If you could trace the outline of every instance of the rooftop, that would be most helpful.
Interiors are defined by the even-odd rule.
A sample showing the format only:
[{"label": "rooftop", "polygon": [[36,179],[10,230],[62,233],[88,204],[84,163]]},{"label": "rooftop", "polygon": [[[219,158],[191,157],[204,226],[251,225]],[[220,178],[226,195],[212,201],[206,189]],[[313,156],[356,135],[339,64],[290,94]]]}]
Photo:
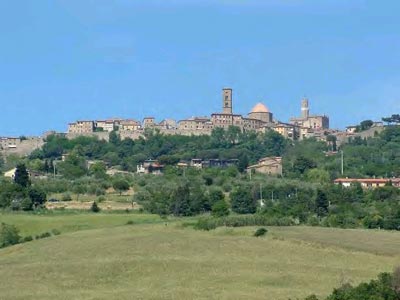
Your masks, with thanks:
[{"label": "rooftop", "polygon": [[261,103],[257,103],[253,108],[251,112],[252,113],[268,113],[270,112],[268,108],[263,104]]}]

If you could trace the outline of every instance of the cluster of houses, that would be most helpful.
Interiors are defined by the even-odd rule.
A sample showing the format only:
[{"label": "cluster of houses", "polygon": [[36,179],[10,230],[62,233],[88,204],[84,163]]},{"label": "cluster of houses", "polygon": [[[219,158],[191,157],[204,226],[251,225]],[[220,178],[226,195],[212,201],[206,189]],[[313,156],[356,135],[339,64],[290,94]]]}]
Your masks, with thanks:
[{"label": "cluster of houses", "polygon": [[[309,100],[304,98],[301,102],[301,116],[290,118],[289,122],[282,122],[277,120],[272,112],[262,103],[257,103],[249,113],[245,116],[233,112],[233,90],[225,87],[222,91],[222,112],[213,113],[210,117],[193,117],[177,121],[170,119],[165,119],[157,123],[154,117],[145,117],[142,122],[132,119],[126,119],[116,118],[104,120],[79,120],[68,125],[67,138],[74,138],[78,136],[96,136],[101,139],[108,140],[110,132],[116,131],[122,139],[128,138],[135,139],[145,136],[146,129],[155,129],[166,135],[208,135],[216,128],[228,129],[231,125],[238,127],[243,131],[251,130],[258,132],[275,131],[288,139],[299,140],[310,138],[332,143],[332,135],[337,146],[355,137],[368,138],[384,130],[384,125],[380,122],[375,122],[366,130],[359,132],[359,126],[348,126],[345,131],[329,129],[329,117],[325,115],[316,115],[310,114]],[[42,146],[46,137],[57,132],[46,132],[43,137],[0,137],[0,153],[6,154],[13,153],[25,155]],[[265,157],[246,169],[249,174],[257,173],[275,176],[283,176],[282,157]],[[238,159],[225,160],[215,159],[194,159],[179,162],[177,166],[184,168],[188,167],[199,168],[215,167],[222,168],[237,165]],[[384,186],[390,181],[392,185],[400,188],[400,179],[358,179],[338,178],[335,183],[347,187],[357,182],[364,188],[374,188]],[[137,174],[162,174],[164,166],[155,160],[148,160],[137,166]],[[5,176],[12,176],[14,170],[10,170]],[[333,148],[327,155],[336,154]]]},{"label": "cluster of houses", "polygon": [[268,130],[273,130],[290,139],[299,139],[324,136],[329,129],[329,117],[325,115],[314,115],[310,114],[309,99],[303,99],[301,105],[301,116],[292,118],[287,123],[276,120],[273,114],[263,103],[257,103],[249,113],[245,116],[233,112],[233,90],[225,87],[222,91],[222,111],[211,114],[211,117],[203,116],[193,117],[177,121],[170,119],[165,119],[157,123],[154,117],[145,117],[142,122],[136,120],[115,118],[106,120],[80,120],[69,124],[67,136],[74,137],[78,135],[97,135],[101,138],[107,138],[102,132],[118,131],[122,139],[127,138],[135,139],[144,135],[144,132],[147,128],[156,129],[165,134],[196,135],[209,135],[214,128],[222,128],[226,129],[233,125],[244,131],[251,130],[260,132],[264,132]]}]

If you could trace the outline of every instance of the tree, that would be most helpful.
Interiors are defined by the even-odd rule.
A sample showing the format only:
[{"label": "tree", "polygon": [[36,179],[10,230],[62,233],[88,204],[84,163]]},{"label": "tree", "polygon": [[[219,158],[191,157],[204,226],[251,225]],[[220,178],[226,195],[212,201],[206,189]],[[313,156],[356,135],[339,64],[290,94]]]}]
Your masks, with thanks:
[{"label": "tree", "polygon": [[337,137],[334,135],[329,135],[326,137],[326,141],[327,141],[329,146],[332,151],[337,151]]},{"label": "tree", "polygon": [[190,200],[190,191],[189,184],[187,183],[183,183],[178,186],[173,192],[171,198],[172,203],[171,204],[171,210],[175,216],[188,216],[192,215]]},{"label": "tree", "polygon": [[19,230],[13,225],[10,225],[5,223],[1,223],[0,226],[0,248],[1,248],[17,244],[20,242],[21,238],[19,234]]},{"label": "tree", "polygon": [[113,182],[113,188],[120,193],[118,194],[121,195],[122,195],[122,192],[128,191],[130,187],[129,183],[124,179],[118,179]]},{"label": "tree", "polygon": [[212,188],[214,189],[210,189],[208,193],[210,195],[208,195],[211,205],[213,205],[215,203],[225,199],[225,196],[222,190],[217,188]]},{"label": "tree", "polygon": [[29,198],[25,198],[18,202],[19,208],[17,209],[21,209],[25,211],[29,211],[33,209],[33,203],[31,199]]},{"label": "tree", "polygon": [[355,131],[363,131],[367,130],[373,126],[374,122],[371,120],[365,120],[361,122],[359,126],[357,126],[357,130]]},{"label": "tree", "polygon": [[15,183],[23,187],[27,187],[30,185],[30,181],[29,174],[26,168],[25,164],[18,164],[16,168],[14,180]]},{"label": "tree", "polygon": [[228,216],[230,212],[229,211],[229,207],[225,200],[219,200],[212,205],[212,215],[215,217],[221,217]]},{"label": "tree", "polygon": [[309,169],[306,173],[306,177],[309,181],[323,184],[328,183],[331,181],[329,172],[326,171],[321,169],[316,168],[314,169]]},{"label": "tree", "polygon": [[294,171],[298,173],[303,174],[308,170],[311,169],[316,168],[316,163],[312,160],[308,158],[303,156],[299,156],[295,161],[293,167]]},{"label": "tree", "polygon": [[121,140],[119,136],[116,131],[115,132],[114,130],[110,132],[109,137],[109,142],[112,144],[117,146],[118,145],[121,143]]},{"label": "tree", "polygon": [[31,187],[28,191],[28,193],[29,197],[32,202],[33,206],[36,208],[43,205],[46,201],[47,200],[46,193],[42,190],[38,188],[34,187]]},{"label": "tree", "polygon": [[316,211],[317,215],[321,217],[326,215],[328,211],[329,204],[326,193],[323,191],[319,189],[317,191],[316,199],[315,204],[316,202]]},{"label": "tree", "polygon": [[85,185],[81,184],[78,184],[73,187],[73,191],[76,195],[77,196],[76,201],[79,201],[79,195],[86,193],[86,189],[87,190]]},{"label": "tree", "polygon": [[97,179],[105,179],[108,177],[106,173],[106,167],[104,163],[102,162],[95,162],[90,168],[90,174],[94,176]]},{"label": "tree", "polygon": [[234,145],[238,143],[241,135],[241,131],[240,127],[234,126],[232,126],[232,125],[228,127],[228,129],[225,134],[227,139],[231,145]]},{"label": "tree", "polygon": [[238,186],[235,190],[231,192],[230,196],[231,200],[231,206],[233,211],[240,214],[244,214],[255,213],[257,208],[257,203],[255,199],[253,198],[249,187],[242,185]]},{"label": "tree", "polygon": [[390,124],[394,123],[396,124],[400,123],[400,115],[398,114],[393,114],[392,116],[388,117],[384,117],[383,116],[382,121]]},{"label": "tree", "polygon": [[95,213],[101,212],[100,211],[101,209],[100,208],[95,201],[94,201],[91,206],[90,211],[94,212]]},{"label": "tree", "polygon": [[58,170],[60,170],[61,174],[67,178],[70,179],[75,179],[84,176],[87,172],[86,162],[85,158],[80,155],[77,151],[72,151],[67,157],[64,161],[57,164]]}]

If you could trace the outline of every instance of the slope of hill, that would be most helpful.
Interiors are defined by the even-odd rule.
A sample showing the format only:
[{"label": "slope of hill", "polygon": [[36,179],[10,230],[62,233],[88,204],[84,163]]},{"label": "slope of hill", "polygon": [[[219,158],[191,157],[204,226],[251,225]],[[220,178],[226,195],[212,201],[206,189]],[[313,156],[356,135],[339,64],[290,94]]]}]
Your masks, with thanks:
[{"label": "slope of hill", "polygon": [[[400,242],[400,233],[391,234],[392,244],[387,239],[387,233],[357,230],[345,231],[345,235],[335,229],[325,230],[320,228],[300,227],[295,230],[271,228],[266,238],[255,238],[251,236],[254,228],[227,229],[223,228],[210,232],[203,232],[181,227],[178,222],[167,224],[147,224],[102,228],[66,233],[59,236],[18,245],[0,250],[0,294],[5,299],[88,299],[266,299],[285,300],[289,298],[304,297],[312,293],[326,295],[343,282],[356,283],[369,280],[384,271],[391,271],[400,260],[391,250]],[[350,237],[357,248],[345,246]],[[362,247],[374,240],[374,247]],[[341,246],[341,236],[346,236],[343,240],[344,247]],[[369,242],[364,238],[369,235]]]}]

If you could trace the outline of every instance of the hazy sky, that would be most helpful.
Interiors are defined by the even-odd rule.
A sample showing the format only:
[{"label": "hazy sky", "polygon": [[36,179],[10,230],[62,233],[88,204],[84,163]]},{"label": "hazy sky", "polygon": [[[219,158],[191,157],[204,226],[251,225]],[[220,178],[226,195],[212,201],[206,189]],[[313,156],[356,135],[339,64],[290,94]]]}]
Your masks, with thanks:
[{"label": "hazy sky", "polygon": [[169,118],[181,119],[197,115],[202,116],[221,110],[221,88],[227,86],[234,88],[234,112],[247,114],[257,102],[265,102],[278,120],[286,121],[292,116],[300,114],[300,100],[305,94],[310,100],[312,113],[329,114],[332,127],[342,127],[367,119],[379,120],[382,116],[400,112],[400,1],[394,0],[174,0],[7,0],[0,3],[0,135],[40,134],[47,129],[66,131],[67,123],[79,119],[102,119],[116,116],[139,119],[151,115],[158,119]]}]

